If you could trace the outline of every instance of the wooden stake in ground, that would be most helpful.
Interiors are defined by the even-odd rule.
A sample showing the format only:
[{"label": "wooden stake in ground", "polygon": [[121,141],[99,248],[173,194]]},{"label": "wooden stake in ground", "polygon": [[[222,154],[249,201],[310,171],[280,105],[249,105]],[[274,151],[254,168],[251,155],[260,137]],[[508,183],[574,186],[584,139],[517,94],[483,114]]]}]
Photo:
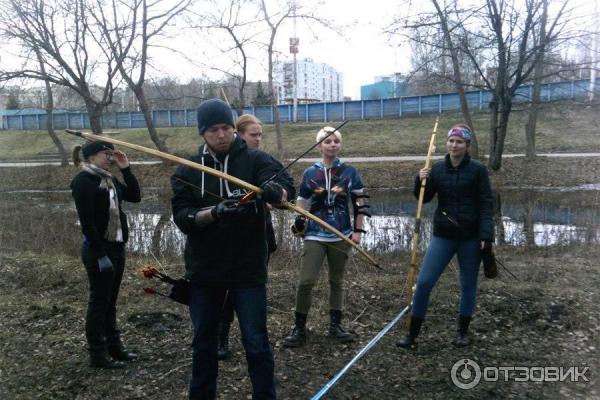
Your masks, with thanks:
[{"label": "wooden stake in ground", "polygon": [[[420,185],[420,189],[417,207],[415,224],[411,247],[411,255],[408,274],[407,285],[407,302],[412,305],[415,280],[418,273],[417,254],[420,234],[421,222],[421,214],[423,202],[427,181],[427,179],[422,179]],[[439,117],[437,116],[430,141],[424,168],[429,168],[431,165],[431,160],[432,156],[435,151],[435,142]]]},{"label": "wooden stake in ground", "polygon": [[[229,181],[244,189],[260,194],[264,191],[259,187],[238,178],[214,169],[192,161],[153,149],[104,136],[97,135],[66,129],[67,133],[92,141],[103,141],[148,154],[152,155],[161,159],[190,167]],[[302,215],[320,225],[334,234],[347,243],[361,254],[372,265],[379,269],[382,269],[377,261],[362,248],[355,243],[334,227],[312,214],[284,200],[278,207],[284,208]]]}]

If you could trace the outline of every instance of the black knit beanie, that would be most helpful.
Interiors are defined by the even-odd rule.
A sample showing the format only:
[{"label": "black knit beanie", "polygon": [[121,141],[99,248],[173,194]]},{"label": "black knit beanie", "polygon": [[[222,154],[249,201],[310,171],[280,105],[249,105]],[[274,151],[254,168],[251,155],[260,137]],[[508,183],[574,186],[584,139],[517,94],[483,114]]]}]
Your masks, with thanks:
[{"label": "black knit beanie", "polygon": [[210,99],[201,103],[197,109],[198,130],[200,135],[203,135],[206,130],[210,127],[217,124],[227,124],[235,128],[234,121],[231,108],[224,102],[218,99]]},{"label": "black knit beanie", "polygon": [[82,152],[84,159],[88,159],[91,156],[102,151],[109,150],[114,150],[114,147],[112,143],[104,142],[98,141],[100,142],[89,142],[85,144],[82,148]]}]

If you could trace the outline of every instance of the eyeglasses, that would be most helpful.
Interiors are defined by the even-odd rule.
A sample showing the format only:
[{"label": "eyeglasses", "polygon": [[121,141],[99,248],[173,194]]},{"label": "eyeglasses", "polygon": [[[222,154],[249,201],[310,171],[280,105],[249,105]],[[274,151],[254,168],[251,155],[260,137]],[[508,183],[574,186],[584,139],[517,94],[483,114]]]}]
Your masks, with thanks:
[{"label": "eyeglasses", "polygon": [[100,152],[102,153],[106,156],[107,160],[112,161],[114,160],[114,154],[112,152],[106,151],[102,151],[104,152]]}]

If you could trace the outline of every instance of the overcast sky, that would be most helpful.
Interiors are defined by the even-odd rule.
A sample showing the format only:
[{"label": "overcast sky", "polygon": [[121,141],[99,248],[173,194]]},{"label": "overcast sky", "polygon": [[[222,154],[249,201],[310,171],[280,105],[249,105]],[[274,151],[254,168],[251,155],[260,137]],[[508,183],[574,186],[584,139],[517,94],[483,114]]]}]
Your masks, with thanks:
[{"label": "overcast sky", "polygon": [[[304,23],[297,22],[297,35],[300,40],[298,59],[311,58],[315,61],[328,64],[343,74],[345,95],[357,100],[360,96],[360,85],[373,83],[375,76],[389,75],[395,72],[407,72],[410,68],[410,54],[406,47],[395,47],[383,32],[383,28],[389,24],[397,14],[400,2],[396,0],[378,0],[369,2],[364,0],[326,0],[323,5],[317,8],[319,15],[334,22],[335,26],[341,30],[343,37],[323,28],[314,27],[310,28]],[[199,67],[202,59],[213,58],[224,67],[227,62],[226,58],[214,52],[216,47],[222,48],[229,38],[215,39],[218,35],[212,33],[213,43],[206,43],[206,38],[189,36],[179,45],[186,47],[187,60],[175,61],[179,56],[171,54],[169,63],[160,62],[163,57],[154,57],[154,62],[162,73],[177,76],[181,79],[188,79],[202,70],[214,78],[221,74],[215,71],[211,73]],[[253,81],[267,81],[266,62],[266,51],[252,51],[249,69],[249,79]],[[292,56],[288,50],[288,39],[293,36],[293,25],[290,20],[277,34],[276,49],[281,52],[277,58],[291,60]],[[197,65],[190,65],[190,60],[198,60]]]},{"label": "overcast sky", "polygon": [[[411,68],[411,60],[410,49],[405,39],[398,35],[391,37],[384,33],[384,28],[390,25],[398,16],[416,15],[420,12],[432,10],[431,2],[425,0],[323,0],[321,6],[317,7],[318,15],[328,19],[343,32],[343,37],[321,28],[309,27],[304,23],[297,22],[297,35],[300,40],[298,59],[308,57],[317,62],[327,63],[343,74],[345,95],[356,99],[360,99],[360,86],[374,82],[376,76],[389,75],[395,72],[408,73]],[[191,50],[186,50],[192,59],[215,58],[225,65],[225,59],[210,50],[205,38],[190,37],[188,43],[194,43]],[[266,55],[264,51],[255,51],[250,55],[256,59],[250,61],[249,79],[254,81],[267,79],[266,66]],[[293,36],[293,25],[290,21],[279,30],[275,49],[282,52],[277,56],[281,59],[293,59],[288,50],[288,39]],[[575,7],[579,16],[583,15],[587,25],[593,16],[594,6],[599,0],[569,0],[569,7]],[[184,67],[184,63],[173,62],[177,70],[165,66],[164,70],[183,79],[189,79],[191,74],[206,70],[197,67]],[[460,0],[463,7],[472,2],[473,7],[481,7],[482,0]],[[220,40],[216,39],[212,47],[222,48],[228,39]],[[298,0],[299,4],[309,4],[319,0]],[[562,1],[551,1],[551,7],[557,7]],[[191,55],[200,50],[202,55]],[[524,3],[524,0],[516,0],[517,4]],[[213,72],[212,77],[219,75]]]},{"label": "overcast sky", "polygon": [[[399,35],[391,38],[382,32],[399,15],[415,14],[425,7],[430,8],[430,1],[370,0],[323,0],[317,10],[319,15],[329,20],[343,32],[343,37],[322,28],[309,27],[300,21],[297,25],[297,32],[300,42],[298,58],[310,57],[316,62],[326,62],[344,75],[344,95],[359,99],[361,85],[372,83],[376,76],[389,75],[395,72],[409,72],[411,59],[408,44],[399,45],[402,41]],[[224,73],[208,69],[207,64],[218,65],[221,69],[233,64],[218,50],[230,45],[228,39],[213,32],[207,37],[194,31],[184,30],[182,25],[173,28],[180,35],[158,44],[166,47],[175,48],[185,56],[157,48],[151,49],[152,65],[148,78],[174,77],[183,82],[195,77],[207,76],[214,79],[222,78]],[[266,51],[256,49],[250,53],[249,81],[267,80],[266,65]],[[281,52],[279,58],[291,59],[288,49],[288,39],[293,36],[293,25],[290,21],[280,29],[277,36],[276,49]],[[599,0],[569,0],[569,5],[578,7],[578,13],[585,16],[588,25],[592,18],[595,4]],[[13,47],[2,44],[3,50],[0,54],[3,67],[9,64],[17,65],[10,54],[19,52]],[[299,4],[312,4],[320,0],[298,0]],[[465,5],[470,1],[481,6],[481,0],[462,0],[461,4]],[[228,0],[222,0],[221,4],[229,4]],[[266,0],[269,5],[275,0]]]}]

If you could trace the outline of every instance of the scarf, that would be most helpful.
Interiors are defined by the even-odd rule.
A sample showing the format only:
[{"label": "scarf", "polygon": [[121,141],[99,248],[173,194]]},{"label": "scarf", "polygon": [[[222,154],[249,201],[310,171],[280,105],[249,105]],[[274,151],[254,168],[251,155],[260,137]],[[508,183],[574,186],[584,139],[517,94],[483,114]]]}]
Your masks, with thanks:
[{"label": "scarf", "polygon": [[100,178],[100,183],[99,188],[107,190],[109,195],[109,216],[107,228],[103,238],[109,241],[123,242],[123,237],[118,204],[117,192],[114,183],[112,174],[109,172],[92,164],[83,164],[82,169],[87,172]]}]

